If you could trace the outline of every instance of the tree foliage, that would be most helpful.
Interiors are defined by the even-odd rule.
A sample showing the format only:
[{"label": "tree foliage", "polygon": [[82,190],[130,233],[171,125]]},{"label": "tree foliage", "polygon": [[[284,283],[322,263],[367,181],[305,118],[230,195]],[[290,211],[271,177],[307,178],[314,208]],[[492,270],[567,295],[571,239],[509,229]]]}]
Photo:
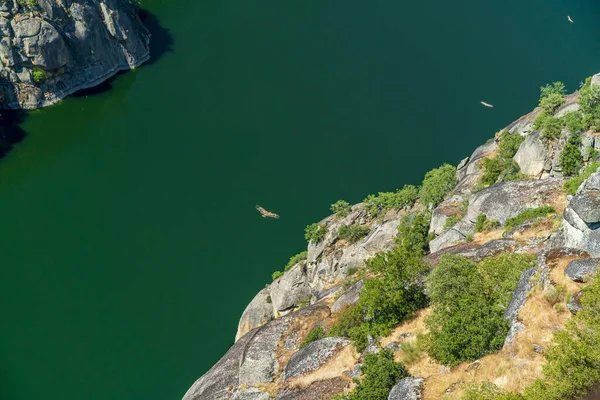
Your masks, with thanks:
[{"label": "tree foliage", "polygon": [[309,242],[317,243],[323,240],[328,231],[327,226],[316,223],[312,223],[314,224],[308,225],[305,229],[305,239]]},{"label": "tree foliage", "polygon": [[485,158],[482,163],[484,168],[484,173],[480,180],[480,186],[486,187],[500,181],[506,181],[520,179],[524,178],[520,172],[520,168],[513,158],[525,138],[518,134],[512,134],[506,131],[500,136],[498,148],[498,153],[494,159]]},{"label": "tree foliage", "polygon": [[419,194],[421,203],[427,206],[436,206],[444,200],[445,195],[453,189],[456,183],[456,169],[454,166],[447,164],[443,164],[443,165],[426,173]]},{"label": "tree foliage", "polygon": [[339,228],[338,233],[338,237],[351,243],[354,243],[360,240],[369,234],[370,228],[365,225],[354,224],[350,225],[343,225]]},{"label": "tree foliage", "polygon": [[388,210],[395,209],[409,208],[413,206],[419,195],[419,189],[412,185],[406,185],[401,189],[400,189],[395,192],[379,192],[378,195],[370,195],[364,200],[364,204],[370,216],[374,217],[380,214],[387,212]]},{"label": "tree foliage", "polygon": [[401,379],[409,376],[408,372],[403,365],[394,361],[394,355],[392,351],[388,349],[383,349],[378,353],[374,354],[372,353],[365,356],[363,365],[361,367],[362,379],[357,381],[357,385],[351,393],[336,397],[336,400],[387,400],[389,393],[395,384]]},{"label": "tree foliage", "polygon": [[427,282],[433,313],[425,322],[431,333],[427,338],[427,346],[430,356],[445,365],[454,366],[463,361],[473,360],[500,349],[504,342],[509,326],[503,315],[509,300],[522,272],[533,265],[533,257],[520,254],[506,254],[484,260],[478,265],[463,256],[449,255],[442,256],[438,265],[429,277]]},{"label": "tree foliage", "polygon": [[344,217],[348,215],[351,208],[351,204],[346,201],[342,200],[338,200],[338,201],[332,204],[330,208],[333,213],[337,216],[340,217]]}]

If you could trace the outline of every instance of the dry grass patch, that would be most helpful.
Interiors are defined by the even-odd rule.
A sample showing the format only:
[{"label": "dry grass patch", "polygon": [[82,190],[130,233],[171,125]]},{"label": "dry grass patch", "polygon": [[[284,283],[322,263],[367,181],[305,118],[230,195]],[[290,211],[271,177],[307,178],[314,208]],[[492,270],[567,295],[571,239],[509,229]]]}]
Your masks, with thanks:
[{"label": "dry grass patch", "polygon": [[473,234],[473,242],[477,244],[483,245],[487,243],[492,240],[501,239],[503,236],[503,227],[498,229],[494,229],[489,231],[480,232]]},{"label": "dry grass patch", "polygon": [[557,215],[553,216],[535,220],[530,223],[525,225],[522,230],[517,231],[513,234],[513,238],[519,240],[523,240],[533,238],[543,238],[548,236],[559,228],[561,223],[561,218]]}]

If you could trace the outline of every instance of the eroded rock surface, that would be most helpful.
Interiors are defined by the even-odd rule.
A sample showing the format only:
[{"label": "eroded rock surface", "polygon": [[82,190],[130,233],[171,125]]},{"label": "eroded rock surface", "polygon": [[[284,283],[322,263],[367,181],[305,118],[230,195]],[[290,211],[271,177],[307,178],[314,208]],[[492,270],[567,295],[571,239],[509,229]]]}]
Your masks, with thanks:
[{"label": "eroded rock surface", "polygon": [[137,10],[129,0],[72,0],[68,1],[38,0],[37,6],[29,6],[17,0],[7,0],[2,5],[0,21],[0,98],[7,107],[30,109],[51,105],[68,95],[78,90],[95,86],[122,70],[135,68],[149,59],[149,33],[138,17]]},{"label": "eroded rock surface", "polygon": [[347,338],[333,337],[327,337],[314,342],[301,349],[292,356],[285,367],[284,378],[286,379],[302,375],[316,370],[330,359],[339,351],[351,343]]},{"label": "eroded rock surface", "polygon": [[421,397],[421,387],[424,381],[423,379],[419,378],[408,377],[399,381],[392,389],[388,397],[388,400],[419,400]]}]

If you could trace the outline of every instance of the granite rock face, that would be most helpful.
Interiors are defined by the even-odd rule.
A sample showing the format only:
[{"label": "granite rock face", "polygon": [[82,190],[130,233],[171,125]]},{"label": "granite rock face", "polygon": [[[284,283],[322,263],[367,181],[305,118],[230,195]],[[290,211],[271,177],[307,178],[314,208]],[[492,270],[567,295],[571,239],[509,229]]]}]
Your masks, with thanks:
[{"label": "granite rock face", "polygon": [[565,246],[576,248],[580,249],[589,253],[591,257],[600,257],[600,208],[600,170],[589,177],[581,186],[576,194],[571,200],[568,206],[565,210],[562,223],[563,232],[562,233]]},{"label": "granite rock face", "polygon": [[335,355],[340,350],[351,343],[348,339],[337,337],[327,337],[314,342],[294,353],[285,367],[284,375],[286,379],[302,375],[318,369]]},{"label": "granite rock face", "polygon": [[590,259],[576,260],[570,262],[565,270],[565,276],[574,281],[582,283],[587,281],[591,275],[595,275],[600,264],[600,258],[588,258]]},{"label": "granite rock face", "polygon": [[33,109],[53,104],[76,91],[97,85],[120,71],[136,68],[150,58],[149,47],[150,34],[139,19],[136,7],[128,0],[38,0],[35,6],[22,5],[16,0],[8,0],[0,4],[0,99],[6,107],[16,109]]},{"label": "granite rock face", "polygon": [[388,400],[419,400],[421,397],[421,387],[424,381],[422,378],[407,377],[399,381],[392,389],[388,397]]},{"label": "granite rock face", "polygon": [[248,332],[253,329],[263,325],[268,322],[273,318],[273,308],[271,303],[270,305],[270,294],[269,289],[265,288],[260,291],[248,305],[244,311],[238,325],[238,330],[236,336],[236,341]]}]

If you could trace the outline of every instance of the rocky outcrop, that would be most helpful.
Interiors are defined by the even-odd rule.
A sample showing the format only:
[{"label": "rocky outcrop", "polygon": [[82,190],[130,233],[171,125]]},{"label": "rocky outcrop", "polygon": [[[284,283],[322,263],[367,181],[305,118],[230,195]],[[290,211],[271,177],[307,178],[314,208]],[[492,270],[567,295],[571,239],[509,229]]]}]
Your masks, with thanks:
[{"label": "rocky outcrop", "polygon": [[548,156],[548,152],[546,144],[542,142],[540,130],[530,134],[529,134],[519,148],[514,158],[523,173],[533,176],[539,176],[544,170],[545,163]]},{"label": "rocky outcrop", "polygon": [[471,198],[465,219],[474,223],[477,217],[481,214],[485,214],[489,220],[498,220],[501,224],[505,223],[507,219],[513,217],[526,210],[548,205],[551,204],[562,191],[563,180],[558,178],[551,178],[551,179],[527,181],[515,181],[499,183],[475,193]]},{"label": "rocky outcrop", "polygon": [[316,370],[328,361],[342,349],[350,344],[350,341],[344,338],[334,337],[328,337],[309,344],[309,345],[294,353],[285,367],[284,375],[284,379],[286,379],[302,375]]},{"label": "rocky outcrop", "polygon": [[305,265],[301,263],[292,268],[281,277],[277,279],[270,285],[269,289],[274,312],[282,312],[290,309],[302,302],[310,301],[311,295],[311,291]]},{"label": "rocky outcrop", "polygon": [[566,277],[567,277],[573,281],[583,283],[589,281],[590,277],[596,274],[598,268],[600,264],[600,258],[588,258],[590,259],[575,260],[571,261],[568,265],[564,272]]},{"label": "rocky outcrop", "polygon": [[567,303],[567,309],[573,314],[577,314],[582,308],[581,300],[583,296],[583,292],[580,291],[574,294],[573,294]]},{"label": "rocky outcrop", "polygon": [[24,1],[8,0],[0,3],[0,99],[6,107],[30,109],[51,105],[76,91],[97,85],[120,71],[135,68],[149,59],[149,33],[138,17],[136,7],[128,0],[38,0],[37,5],[29,6]]},{"label": "rocky outcrop", "polygon": [[344,307],[344,306],[356,304],[358,301],[360,292],[364,286],[364,280],[361,279],[353,285],[351,286],[336,300],[331,309],[333,313],[334,312],[338,311]]},{"label": "rocky outcrop", "polygon": [[315,304],[272,321],[261,327],[251,331],[239,339],[219,361],[205,374],[196,381],[184,396],[182,400],[215,400],[230,399],[239,386],[253,386],[258,384],[272,382],[274,378],[283,368],[279,363],[277,355],[279,344],[284,335],[296,333],[293,328],[296,321],[317,321],[329,316],[330,310],[325,304]]},{"label": "rocky outcrop", "polygon": [[562,223],[563,233],[563,238],[565,246],[577,248],[586,251],[593,257],[600,257],[600,170],[590,176],[590,178],[584,182],[565,210]]},{"label": "rocky outcrop", "polygon": [[421,397],[421,387],[424,381],[423,379],[419,378],[408,377],[399,381],[392,389],[388,397],[388,400],[419,400]]},{"label": "rocky outcrop", "polygon": [[238,330],[236,334],[236,341],[248,332],[253,329],[263,325],[268,322],[273,318],[273,307],[270,301],[270,291],[266,288],[260,291],[248,305],[244,311],[238,325]]}]

